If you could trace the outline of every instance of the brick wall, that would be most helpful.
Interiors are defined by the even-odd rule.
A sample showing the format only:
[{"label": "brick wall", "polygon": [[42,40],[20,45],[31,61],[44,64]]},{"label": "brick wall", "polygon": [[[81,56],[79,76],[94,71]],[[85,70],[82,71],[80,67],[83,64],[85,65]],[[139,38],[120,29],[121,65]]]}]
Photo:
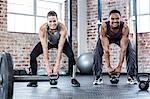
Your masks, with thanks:
[{"label": "brick wall", "polygon": [[[3,42],[1,42],[6,44],[4,49],[5,51],[10,53],[12,56],[14,64],[14,69],[24,69],[28,71],[28,69],[30,66],[30,54],[35,45],[39,42],[39,38],[37,32],[36,34],[30,33],[10,33],[8,32],[6,37],[4,38],[0,38],[2,39]],[[53,67],[54,66],[56,54],[56,48],[55,50],[54,48],[49,50],[49,55],[50,63]],[[44,66],[43,54],[41,54],[37,59],[39,68],[43,68],[45,65]],[[62,60],[61,65],[62,71],[68,72],[67,71],[67,67],[64,67],[66,62],[66,60],[64,54]],[[0,37],[2,37],[2,35],[0,35]]]},{"label": "brick wall", "polygon": [[87,40],[88,48],[87,46],[88,50],[88,51],[92,51],[92,53],[95,48],[96,36],[97,30],[98,32],[97,23],[96,25],[98,18],[98,8],[97,10],[98,6],[98,1],[96,0],[87,0],[87,38],[88,36]]},{"label": "brick wall", "polygon": [[[72,48],[75,55],[75,58],[77,58],[77,16],[78,18],[77,13],[77,0],[72,0]],[[65,16],[65,23],[67,27],[68,25],[68,12],[67,14],[68,8],[68,0],[66,0],[65,3],[65,13],[66,11]]]},{"label": "brick wall", "polygon": [[7,0],[0,0],[0,33],[6,33],[7,31],[7,13],[6,15],[7,11]]},{"label": "brick wall", "polygon": [[5,38],[7,38],[7,0],[0,0],[0,52],[4,51],[5,49],[5,45],[6,47],[7,42]]},{"label": "brick wall", "polygon": [[142,72],[146,73],[150,73],[150,32],[148,33],[138,33],[138,70],[140,73],[144,73]]}]

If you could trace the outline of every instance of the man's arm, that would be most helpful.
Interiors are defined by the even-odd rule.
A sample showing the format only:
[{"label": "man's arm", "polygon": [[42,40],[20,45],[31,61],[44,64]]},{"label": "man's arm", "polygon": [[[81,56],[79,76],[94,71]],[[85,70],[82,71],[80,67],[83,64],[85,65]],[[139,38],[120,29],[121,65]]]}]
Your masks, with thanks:
[{"label": "man's arm", "polygon": [[126,54],[126,50],[128,45],[129,35],[129,29],[127,25],[125,24],[123,28],[122,33],[123,33],[122,38],[120,42],[120,49],[121,47],[120,52],[119,60],[118,67],[116,67],[121,69],[122,67],[123,61],[124,63],[124,58]]},{"label": "man's arm", "polygon": [[109,68],[111,67],[110,63],[110,59],[109,48],[109,41],[106,35],[106,30],[107,26],[106,28],[106,23],[104,23],[101,25],[100,32],[100,41],[101,39],[103,49],[105,61],[108,69]]},{"label": "man's arm", "polygon": [[61,24],[61,29],[60,33],[61,35],[58,46],[57,54],[56,59],[56,63],[54,69],[54,73],[58,72],[60,67],[60,63],[62,52],[64,45],[64,44],[66,40],[67,29],[66,29],[65,25]]}]

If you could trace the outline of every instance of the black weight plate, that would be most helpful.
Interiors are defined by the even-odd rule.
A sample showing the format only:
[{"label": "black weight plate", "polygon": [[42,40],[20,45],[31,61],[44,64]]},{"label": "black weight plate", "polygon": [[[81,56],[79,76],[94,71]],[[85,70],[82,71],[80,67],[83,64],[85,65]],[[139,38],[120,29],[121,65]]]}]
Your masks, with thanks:
[{"label": "black weight plate", "polygon": [[1,70],[2,80],[3,78],[2,88],[3,98],[1,99],[12,99],[13,95],[13,68],[12,59],[9,53],[4,53],[2,59]]}]

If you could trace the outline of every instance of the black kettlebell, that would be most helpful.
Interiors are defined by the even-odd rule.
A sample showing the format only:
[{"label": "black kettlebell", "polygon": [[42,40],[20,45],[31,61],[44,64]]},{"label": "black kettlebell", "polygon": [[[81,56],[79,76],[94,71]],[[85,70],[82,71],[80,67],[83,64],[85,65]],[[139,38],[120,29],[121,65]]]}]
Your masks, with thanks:
[{"label": "black kettlebell", "polygon": [[57,83],[57,79],[59,78],[59,75],[50,75],[50,85],[57,85],[58,81]]},{"label": "black kettlebell", "polygon": [[115,75],[110,75],[110,82],[113,84],[117,84],[119,81],[119,76]]},{"label": "black kettlebell", "polygon": [[[139,88],[142,90],[147,90],[149,87],[149,75],[147,74],[139,74],[137,78],[137,79],[139,83]],[[146,80],[141,80],[142,77],[146,77],[148,79]]]},{"label": "black kettlebell", "polygon": [[57,80],[51,80],[50,83],[52,85],[57,85]]}]

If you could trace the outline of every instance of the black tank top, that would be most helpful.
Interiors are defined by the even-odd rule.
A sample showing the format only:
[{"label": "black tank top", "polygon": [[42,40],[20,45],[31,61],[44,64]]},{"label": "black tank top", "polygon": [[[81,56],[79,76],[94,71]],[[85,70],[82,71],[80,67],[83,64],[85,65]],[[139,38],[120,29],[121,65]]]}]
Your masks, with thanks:
[{"label": "black tank top", "polygon": [[107,31],[106,36],[107,36],[110,43],[113,43],[120,42],[120,41],[122,37],[122,31],[124,24],[125,23],[121,21],[120,24],[119,31],[115,33],[110,30],[110,21],[106,21],[108,22],[105,22],[107,26]]},{"label": "black tank top", "polygon": [[50,29],[48,25],[47,26],[48,40],[49,43],[53,45],[57,45],[59,43],[60,35],[60,31],[61,29],[60,24],[59,22],[55,33],[52,34]]}]

